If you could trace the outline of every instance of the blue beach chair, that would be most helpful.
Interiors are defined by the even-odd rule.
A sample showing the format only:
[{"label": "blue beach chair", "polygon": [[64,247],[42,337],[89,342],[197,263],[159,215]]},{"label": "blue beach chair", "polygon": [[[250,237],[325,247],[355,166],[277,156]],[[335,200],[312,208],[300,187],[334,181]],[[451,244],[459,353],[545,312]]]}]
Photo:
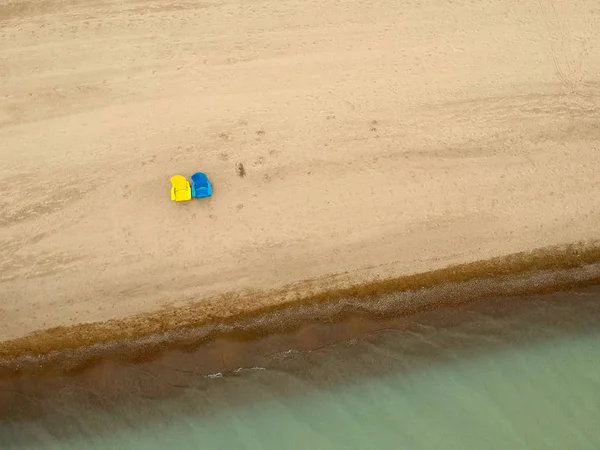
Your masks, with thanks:
[{"label": "blue beach chair", "polygon": [[192,182],[191,189],[192,187],[192,197],[196,198],[200,198],[209,197],[212,195],[212,186],[205,173],[201,172],[197,172],[191,176]]}]

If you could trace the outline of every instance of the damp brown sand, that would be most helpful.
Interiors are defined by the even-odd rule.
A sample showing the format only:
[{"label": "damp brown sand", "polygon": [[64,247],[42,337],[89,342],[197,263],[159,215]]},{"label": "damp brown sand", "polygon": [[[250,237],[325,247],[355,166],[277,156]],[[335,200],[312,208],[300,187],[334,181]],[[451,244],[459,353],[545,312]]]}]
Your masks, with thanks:
[{"label": "damp brown sand", "polygon": [[[442,364],[450,357],[464,359],[514,346],[558,339],[568,334],[598,332],[600,325],[600,285],[542,295],[518,296],[491,296],[480,301],[442,307],[409,315],[381,318],[355,313],[335,323],[306,323],[287,333],[275,333],[255,339],[220,338],[196,347],[163,350],[142,361],[132,361],[123,355],[107,355],[76,371],[3,373],[0,377],[0,423],[39,427],[60,438],[79,433],[84,423],[86,433],[110,433],[115,423],[101,421],[93,414],[106,413],[141,423],[152,421],[163,424],[177,419],[178,414],[214,414],[224,408],[235,408],[284,396],[297,396],[359,382],[366,377],[381,376],[391,373],[412,373],[436,364]],[[540,277],[529,281],[539,283]]]},{"label": "damp brown sand", "polygon": [[124,354],[126,358],[146,357],[165,348],[194,346],[223,335],[252,339],[274,332],[288,331],[307,321],[327,322],[339,320],[348,315],[358,313],[378,316],[410,314],[422,310],[479,299],[500,293],[507,295],[523,295],[592,284],[600,278],[595,263],[600,262],[600,243],[592,242],[559,247],[550,247],[467,264],[458,265],[435,271],[328,290],[321,279],[320,289],[313,280],[298,283],[276,292],[232,293],[184,307],[165,310],[157,313],[99,323],[81,324],[69,327],[57,327],[0,343],[0,368],[18,367],[22,370],[35,367],[47,370],[53,366],[78,365],[106,354]]}]

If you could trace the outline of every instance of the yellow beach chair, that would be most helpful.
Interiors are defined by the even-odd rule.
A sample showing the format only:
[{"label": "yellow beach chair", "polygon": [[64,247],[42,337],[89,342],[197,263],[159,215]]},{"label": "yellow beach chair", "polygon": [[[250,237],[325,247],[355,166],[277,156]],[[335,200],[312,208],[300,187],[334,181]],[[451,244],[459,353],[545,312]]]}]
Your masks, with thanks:
[{"label": "yellow beach chair", "polygon": [[171,190],[171,200],[176,202],[187,201],[191,200],[192,196],[192,192],[190,184],[186,178],[180,175],[174,175],[170,180],[172,185]]}]

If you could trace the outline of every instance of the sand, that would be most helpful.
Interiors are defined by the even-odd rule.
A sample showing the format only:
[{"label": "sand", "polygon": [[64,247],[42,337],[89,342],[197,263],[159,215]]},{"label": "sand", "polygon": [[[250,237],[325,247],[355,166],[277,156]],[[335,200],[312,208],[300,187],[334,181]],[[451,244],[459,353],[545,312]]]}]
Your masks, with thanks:
[{"label": "sand", "polygon": [[[124,318],[194,304],[225,293],[280,289],[302,280],[314,280],[314,289],[395,277],[542,247],[600,239],[600,52],[600,11],[596,1],[426,0],[418,2],[285,0],[202,2],[62,0],[0,1],[0,341],[52,327]],[[182,204],[169,201],[169,176],[206,171],[214,185],[214,197]],[[245,166],[245,178],[235,173],[238,162]]]}]

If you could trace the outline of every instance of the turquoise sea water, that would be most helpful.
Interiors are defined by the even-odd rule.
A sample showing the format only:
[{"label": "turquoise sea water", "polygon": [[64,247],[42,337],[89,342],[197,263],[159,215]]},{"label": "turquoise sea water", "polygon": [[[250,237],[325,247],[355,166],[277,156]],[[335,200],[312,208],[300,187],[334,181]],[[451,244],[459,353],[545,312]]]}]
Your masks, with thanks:
[{"label": "turquoise sea water", "polygon": [[[4,444],[0,448],[63,449],[401,449],[600,449],[600,293],[595,289],[527,299],[500,299],[456,309],[436,311],[371,328],[353,337],[302,350],[281,348],[271,342],[264,345],[259,366],[234,368],[227,372],[201,373],[202,361],[196,360],[193,372],[187,362],[185,380],[171,387],[177,395],[149,397],[142,387],[124,395],[132,400],[105,410],[84,403],[64,400],[61,415],[72,422],[68,433],[61,433],[36,419],[4,421],[0,427]],[[142,369],[157,374],[155,366],[149,365]],[[73,396],[68,387],[61,395]],[[168,365],[168,358],[156,364]]]}]

